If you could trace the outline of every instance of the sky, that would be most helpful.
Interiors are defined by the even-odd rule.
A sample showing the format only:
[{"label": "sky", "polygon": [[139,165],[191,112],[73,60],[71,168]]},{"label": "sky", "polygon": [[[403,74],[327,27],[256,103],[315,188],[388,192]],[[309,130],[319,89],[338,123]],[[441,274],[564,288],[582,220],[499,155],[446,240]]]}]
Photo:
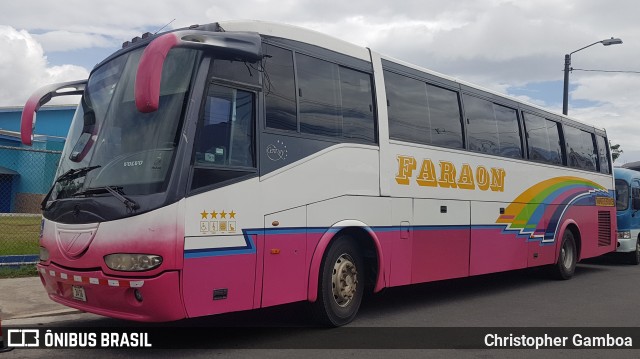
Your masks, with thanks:
[{"label": "sky", "polygon": [[616,165],[640,160],[640,128],[637,117],[640,110],[640,72],[640,43],[639,2],[632,0],[474,0],[245,0],[223,1],[199,0],[121,0],[99,1],[73,0],[22,0],[1,2],[0,12],[0,106],[22,106],[33,91],[46,84],[86,78],[96,64],[120,48],[123,42],[148,31],[153,32],[218,21],[248,19],[279,22],[310,28],[376,51],[558,112],[562,111],[564,55],[601,40],[613,37],[623,39],[623,44],[604,47],[598,44],[572,54],[572,67],[576,69],[626,72],[573,71],[570,75],[569,115],[589,124],[606,129],[612,144],[620,144],[623,152]]}]

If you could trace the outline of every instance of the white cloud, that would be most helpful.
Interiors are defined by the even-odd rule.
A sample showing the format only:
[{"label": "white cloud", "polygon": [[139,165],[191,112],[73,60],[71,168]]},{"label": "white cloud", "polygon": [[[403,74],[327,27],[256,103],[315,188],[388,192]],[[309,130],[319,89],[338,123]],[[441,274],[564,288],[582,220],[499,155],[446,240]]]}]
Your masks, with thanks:
[{"label": "white cloud", "polygon": [[[42,46],[25,30],[19,31],[9,26],[0,26],[0,85],[0,106],[18,106],[23,105],[34,90],[46,84],[80,79],[88,77],[88,71],[81,67],[71,65],[57,66],[48,66]],[[64,102],[69,103],[68,98]]]},{"label": "white cloud", "polygon": [[[282,22],[311,28],[403,60],[501,92],[514,87],[524,87],[528,84],[562,80],[563,59],[565,54],[610,36],[622,38],[625,44],[607,47],[597,45],[574,54],[572,64],[574,68],[593,69],[640,70],[635,60],[640,58],[640,29],[637,25],[637,3],[632,1],[604,2],[600,0],[459,0],[455,1],[441,0],[324,0],[239,0],[231,2],[213,2],[209,0],[154,0],[94,2],[78,0],[60,0],[54,3],[37,0],[6,1],[0,14],[0,23],[35,34],[14,50],[4,37],[0,45],[0,79],[12,87],[4,86],[0,91],[10,92],[0,100],[14,96],[18,87],[33,89],[51,79],[53,71],[65,79],[80,73],[81,69],[65,66],[53,68],[46,63],[46,54],[113,47],[145,31],[154,31],[176,18],[167,29],[224,20],[251,19]],[[640,143],[633,135],[639,106],[635,104],[640,76],[581,73],[573,72],[570,84],[579,86],[571,93],[570,114],[580,119],[608,127],[612,140],[621,144],[625,152]],[[543,94],[520,97],[540,105],[557,106],[561,101],[561,87],[556,94]],[[579,99],[598,104],[589,108],[575,108]],[[27,54],[28,45],[36,53]],[[27,32],[16,32],[26,38]]]},{"label": "white cloud", "polygon": [[41,34],[32,35],[34,39],[40,43],[45,51],[64,51],[89,48],[94,47],[113,47],[118,45],[114,41],[103,35],[65,31],[63,30],[56,31],[51,31]]}]

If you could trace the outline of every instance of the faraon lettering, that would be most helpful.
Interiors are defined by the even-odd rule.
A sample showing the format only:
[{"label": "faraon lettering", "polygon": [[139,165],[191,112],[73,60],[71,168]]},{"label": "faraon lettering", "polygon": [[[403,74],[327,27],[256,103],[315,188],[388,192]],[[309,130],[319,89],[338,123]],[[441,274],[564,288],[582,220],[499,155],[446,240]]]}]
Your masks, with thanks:
[{"label": "faraon lettering", "polygon": [[[504,183],[506,175],[506,171],[502,168],[496,168],[492,167],[488,169],[484,166],[477,166],[474,171],[469,164],[463,164],[459,171],[453,163],[448,161],[439,161],[439,176],[435,165],[431,159],[424,159],[420,166],[419,172],[415,178],[415,182],[420,186],[438,187],[447,188],[456,188],[470,190],[478,189],[484,191],[490,190],[497,192],[504,192]],[[418,164],[415,158],[410,156],[397,155],[398,171],[395,178],[397,183],[401,185],[409,185],[415,170],[418,169]]]}]

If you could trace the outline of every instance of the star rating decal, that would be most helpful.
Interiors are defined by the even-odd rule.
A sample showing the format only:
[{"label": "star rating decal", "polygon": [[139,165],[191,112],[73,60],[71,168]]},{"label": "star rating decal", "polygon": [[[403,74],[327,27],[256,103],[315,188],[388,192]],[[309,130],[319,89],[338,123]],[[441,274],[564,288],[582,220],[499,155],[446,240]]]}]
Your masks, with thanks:
[{"label": "star rating decal", "polygon": [[203,234],[219,234],[236,233],[236,217],[237,213],[233,210],[227,211],[223,209],[219,212],[213,209],[208,212],[206,209],[199,213],[201,217],[200,226],[200,232]]}]

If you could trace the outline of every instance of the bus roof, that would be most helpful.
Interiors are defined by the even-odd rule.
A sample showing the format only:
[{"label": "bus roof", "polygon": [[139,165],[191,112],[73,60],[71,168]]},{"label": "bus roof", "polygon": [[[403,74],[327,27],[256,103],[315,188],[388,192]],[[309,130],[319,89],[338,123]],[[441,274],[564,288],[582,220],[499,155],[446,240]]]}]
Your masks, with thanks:
[{"label": "bus roof", "polygon": [[[231,31],[253,31],[263,35],[285,38],[315,45],[367,61],[371,61],[369,50],[374,51],[311,29],[285,24],[265,21],[249,20],[239,20],[237,21],[222,21],[218,23],[224,30]],[[606,132],[603,128],[599,128],[574,119],[535,104],[529,103],[511,96],[501,93],[431,70],[380,53],[381,58],[455,83],[528,106],[529,107],[552,114],[569,122],[577,123],[587,127],[606,136]]]},{"label": "bus roof", "polygon": [[617,179],[622,179],[628,182],[632,179],[635,178],[640,178],[640,172],[635,170],[627,169],[628,168],[615,167],[614,170],[614,178]]},{"label": "bus roof", "polygon": [[623,168],[635,170],[637,171],[640,170],[640,161],[634,161],[636,162],[631,162],[623,164],[621,167]]}]

